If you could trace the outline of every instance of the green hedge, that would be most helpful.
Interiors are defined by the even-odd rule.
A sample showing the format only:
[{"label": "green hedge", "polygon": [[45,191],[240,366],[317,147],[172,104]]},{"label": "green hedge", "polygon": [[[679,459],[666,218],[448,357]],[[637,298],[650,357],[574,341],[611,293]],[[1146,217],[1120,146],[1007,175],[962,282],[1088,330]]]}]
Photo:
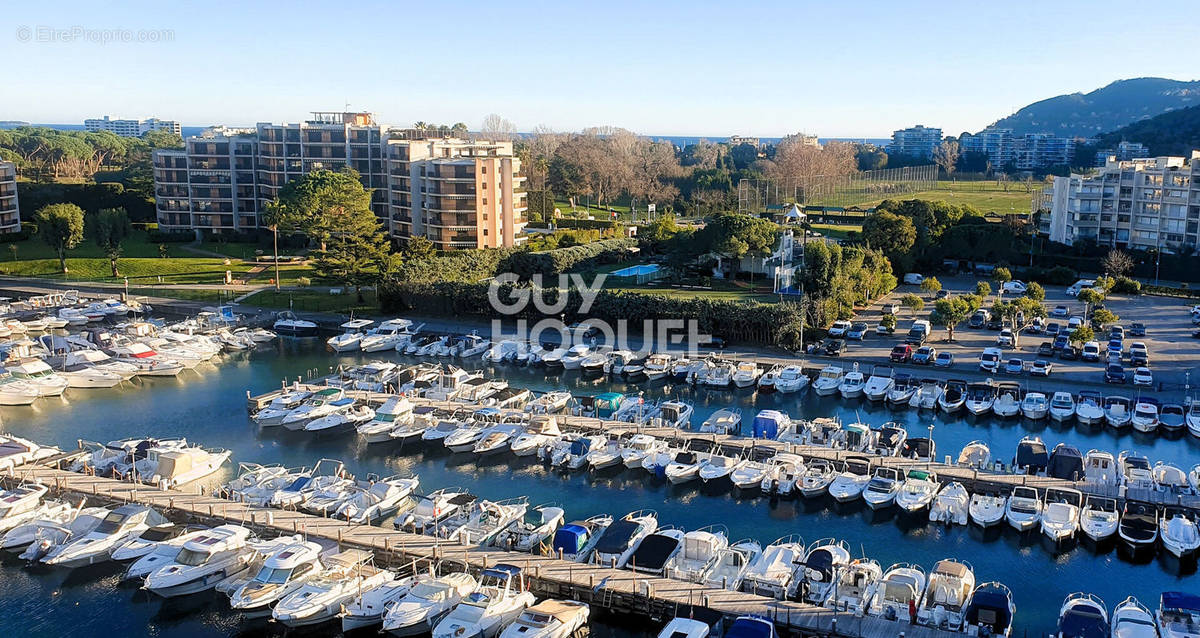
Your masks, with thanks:
[{"label": "green hedge", "polygon": [[619,238],[598,241],[580,245],[540,252],[515,251],[499,262],[497,273],[512,272],[524,278],[537,274],[548,276],[556,275],[574,269],[590,267],[602,263],[612,263],[619,260],[627,254],[629,250],[637,245],[636,240],[631,238]]},{"label": "green hedge", "polygon": [[1200,289],[1181,288],[1164,286],[1147,285],[1141,287],[1141,292],[1145,294],[1163,296],[1187,298],[1196,298],[1200,297]]},{"label": "green hedge", "polygon": [[[800,307],[790,302],[774,304],[698,298],[684,298],[628,292],[601,291],[586,315],[573,311],[581,307],[582,296],[573,288],[569,294],[564,320],[569,323],[590,318],[604,320],[615,328],[619,320],[625,320],[631,333],[641,333],[644,321],[667,319],[696,320],[699,332],[720,336],[736,342],[795,347],[799,344]],[[394,283],[381,285],[378,299],[384,312],[398,314],[413,311],[440,316],[525,319],[533,323],[545,317],[530,302],[522,312],[512,315],[503,315],[493,309],[488,297],[489,284],[441,282],[422,284]],[[513,286],[500,286],[500,300],[512,300]],[[555,289],[545,289],[546,302],[552,304],[560,293]]]}]

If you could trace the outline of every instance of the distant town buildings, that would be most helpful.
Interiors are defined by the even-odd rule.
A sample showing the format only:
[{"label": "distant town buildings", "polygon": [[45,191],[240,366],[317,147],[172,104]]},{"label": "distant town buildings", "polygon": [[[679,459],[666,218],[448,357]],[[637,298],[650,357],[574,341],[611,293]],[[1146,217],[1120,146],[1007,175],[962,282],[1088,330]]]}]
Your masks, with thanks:
[{"label": "distant town buildings", "polygon": [[756,148],[761,147],[761,140],[757,137],[751,137],[736,135],[731,135],[728,139],[729,146],[737,146],[743,144],[749,144]]},{"label": "distant town buildings", "polygon": [[938,128],[928,128],[922,125],[918,125],[913,127],[894,131],[892,137],[892,141],[887,148],[888,154],[901,155],[910,157],[933,158],[934,149],[942,143],[942,130]]},{"label": "distant town buildings", "polygon": [[525,210],[524,176],[511,142],[472,141],[453,138],[426,138],[424,133],[378,124],[371,113],[316,112],[311,119],[295,124],[260,123],[253,129],[212,128],[186,140],[185,150],[160,150],[153,153],[157,216],[162,230],[202,230],[214,233],[252,231],[263,226],[259,216],[287,182],[316,170],[351,168],[358,172],[365,188],[372,192],[372,208],[393,239],[426,236],[442,250],[514,246],[524,242]]},{"label": "distant town buildings", "polygon": [[1143,158],[1149,156],[1149,150],[1144,144],[1132,142],[1122,141],[1114,148],[1101,149],[1097,151],[1095,156],[1096,160],[1095,166],[1100,167],[1104,167],[1110,157],[1114,158],[1119,161],[1127,161],[1139,158]]},{"label": "distant town buildings", "polygon": [[1086,176],[1073,174],[1068,177],[1056,177],[1052,187],[1046,189],[1040,204],[1051,212],[1041,217],[1039,230],[1053,241],[1069,245],[1082,240],[1092,240],[1102,245],[1143,250],[1158,249],[1168,252],[1193,254],[1200,243],[1200,151],[1193,151],[1190,157],[1160,157],[1123,160],[1109,159],[1095,175]]},{"label": "distant town buildings", "polygon": [[0,233],[12,233],[20,230],[20,215],[16,179],[16,165],[12,162],[0,161]]},{"label": "distant town buildings", "polygon": [[170,120],[160,120],[156,118],[151,118],[143,120],[119,119],[112,119],[108,116],[84,120],[85,131],[91,132],[108,131],[123,137],[140,137],[151,130],[163,130],[171,132],[177,135],[181,135],[181,126],[179,122]]},{"label": "distant town buildings", "polygon": [[1035,134],[1014,135],[1010,129],[986,129],[975,135],[965,135],[959,140],[961,152],[984,153],[994,168],[1000,170],[1010,166],[1018,170],[1032,170],[1054,166],[1069,165],[1073,159],[1076,143],[1074,139],[1061,137],[1050,134]]}]

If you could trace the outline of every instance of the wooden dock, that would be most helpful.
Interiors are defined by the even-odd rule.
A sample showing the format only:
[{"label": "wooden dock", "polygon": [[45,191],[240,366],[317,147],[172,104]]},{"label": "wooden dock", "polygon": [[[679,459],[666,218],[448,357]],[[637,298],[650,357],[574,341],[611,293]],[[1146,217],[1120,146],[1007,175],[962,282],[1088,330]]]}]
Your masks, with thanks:
[{"label": "wooden dock", "polygon": [[[1127,489],[1117,486],[1102,486],[1082,481],[1073,481],[1051,477],[976,469],[947,462],[930,462],[898,457],[887,457],[811,445],[803,445],[736,435],[720,435],[687,431],[666,427],[648,427],[590,417],[556,414],[561,430],[600,433],[616,436],[632,433],[644,433],[661,439],[678,441],[680,446],[700,444],[710,445],[723,452],[735,455],[751,446],[766,447],[799,455],[808,460],[822,460],[840,463],[849,458],[868,460],[874,467],[892,467],[903,473],[911,469],[933,471],[941,483],[960,482],[970,491],[1000,491],[1006,493],[1019,486],[1029,486],[1042,492],[1051,488],[1080,490],[1084,495],[1149,503],[1158,506],[1176,506],[1200,511],[1200,494],[1181,495],[1150,489]],[[486,406],[450,401],[433,401],[420,398],[410,398],[414,404],[449,410],[472,411]],[[381,404],[394,394],[350,390],[346,394],[374,404]],[[248,409],[253,410],[264,405],[282,391],[276,390],[262,395],[248,396]],[[304,388],[314,390],[324,386],[317,384],[300,384]]]},{"label": "wooden dock", "polygon": [[66,471],[47,464],[20,466],[3,478],[6,484],[34,480],[51,487],[51,493],[75,500],[84,497],[91,504],[137,503],[151,506],[173,520],[214,525],[228,523],[241,524],[264,536],[299,534],[373,552],[377,566],[413,571],[448,561],[463,565],[474,573],[502,562],[523,568],[534,594],[583,601],[599,609],[647,617],[660,621],[691,613],[694,608],[710,610],[726,618],[752,614],[773,618],[781,632],[796,638],[858,638],[900,636],[911,638],[944,638],[952,632],[873,617],[862,617],[810,605],[718,589],[671,579],[639,575],[629,571],[570,562],[549,557],[489,548],[472,547],[386,528],[345,522],[294,511],[256,507],[204,494],[197,490],[167,489]]}]

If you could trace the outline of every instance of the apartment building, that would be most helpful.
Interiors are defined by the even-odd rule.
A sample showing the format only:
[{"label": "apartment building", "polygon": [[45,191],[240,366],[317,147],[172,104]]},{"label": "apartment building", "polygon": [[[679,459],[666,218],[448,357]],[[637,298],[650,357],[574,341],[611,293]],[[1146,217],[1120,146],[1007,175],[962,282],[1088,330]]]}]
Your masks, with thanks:
[{"label": "apartment building", "polygon": [[1101,149],[1097,151],[1095,156],[1096,160],[1095,166],[1100,167],[1105,166],[1110,156],[1119,161],[1126,161],[1149,156],[1149,149],[1143,144],[1134,142],[1122,141],[1114,148]]},{"label": "apartment building", "polygon": [[390,232],[396,238],[422,236],[431,240],[441,250],[516,246],[524,241],[526,202],[520,160],[514,156],[512,142],[477,142],[455,139],[432,140],[394,140],[388,145],[389,189],[391,199]]},{"label": "apartment building", "polygon": [[152,130],[165,130],[181,136],[181,126],[179,122],[170,120],[160,120],[156,118],[151,118],[143,120],[123,119],[114,119],[107,116],[101,118],[93,118],[84,120],[85,131],[91,132],[108,131],[123,137],[139,137]]},{"label": "apartment building", "polygon": [[0,233],[12,233],[20,230],[20,214],[16,178],[16,165],[12,162],[0,161]]},{"label": "apartment building", "polygon": [[918,125],[910,128],[897,130],[893,132],[891,144],[887,148],[887,153],[915,157],[932,158],[936,147],[942,143],[942,130],[938,128],[929,128],[922,125]]},{"label": "apartment building", "polygon": [[1039,230],[1054,241],[1069,245],[1087,239],[1108,246],[1141,250],[1158,249],[1169,252],[1194,254],[1200,244],[1200,151],[1192,151],[1190,158],[1168,156],[1121,161],[1111,157],[1095,175],[1072,174],[1068,177],[1056,177],[1053,186],[1047,190],[1051,214],[1043,217]]},{"label": "apartment building", "polygon": [[1018,170],[1034,170],[1047,167],[1069,165],[1073,158],[1076,143],[1074,139],[1061,137],[1049,134],[1036,134],[1014,135],[1011,129],[986,129],[975,135],[965,135],[959,140],[962,153],[972,152],[985,154],[994,168],[1002,170],[1010,166]]},{"label": "apartment building", "polygon": [[525,210],[524,177],[511,143],[474,142],[456,139],[414,139],[414,131],[377,124],[371,114],[317,112],[307,121],[296,124],[259,123],[254,129],[213,128],[186,140],[185,150],[161,150],[154,153],[156,199],[159,224],[163,230],[203,230],[211,233],[252,231],[263,226],[259,215],[289,181],[316,170],[340,170],[348,166],[358,172],[364,185],[372,194],[372,208],[395,240],[425,235],[443,249],[513,246],[524,241]]}]

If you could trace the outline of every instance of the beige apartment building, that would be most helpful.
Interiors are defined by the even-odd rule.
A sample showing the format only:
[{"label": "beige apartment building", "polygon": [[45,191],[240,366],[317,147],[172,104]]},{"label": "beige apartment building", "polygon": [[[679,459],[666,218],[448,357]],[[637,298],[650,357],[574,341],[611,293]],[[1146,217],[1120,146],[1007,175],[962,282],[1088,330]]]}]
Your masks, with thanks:
[{"label": "beige apartment building", "polygon": [[0,233],[12,233],[20,230],[20,214],[16,178],[16,165],[12,162],[0,161]]},{"label": "beige apartment building", "polygon": [[288,182],[314,170],[354,168],[372,195],[372,207],[393,239],[402,240],[415,236],[426,236],[442,250],[514,246],[524,241],[525,211],[524,177],[510,142],[483,142],[450,138],[424,139],[420,132],[377,124],[370,113],[317,113],[310,120],[297,124],[260,123],[253,129],[214,128],[186,140],[186,149],[156,151],[154,158],[158,224],[165,231],[200,230],[212,233],[253,231],[261,227],[260,214]]}]

